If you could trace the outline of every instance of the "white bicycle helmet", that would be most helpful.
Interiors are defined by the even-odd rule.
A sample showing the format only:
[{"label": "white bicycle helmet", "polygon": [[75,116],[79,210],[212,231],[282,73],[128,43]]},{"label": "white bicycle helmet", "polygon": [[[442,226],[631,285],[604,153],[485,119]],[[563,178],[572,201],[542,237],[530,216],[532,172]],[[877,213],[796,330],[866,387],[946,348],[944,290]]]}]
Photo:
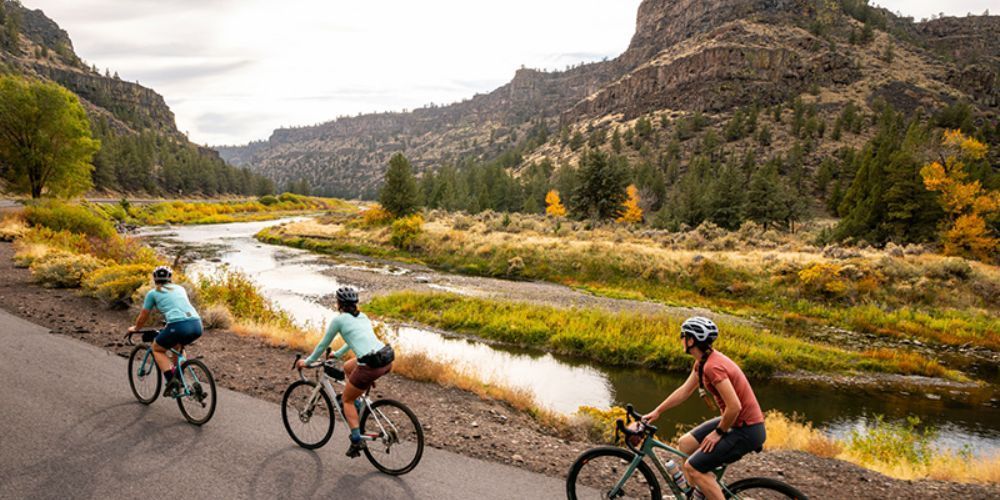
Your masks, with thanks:
[{"label": "white bicycle helmet", "polygon": [[689,336],[693,338],[700,344],[710,345],[718,338],[719,330],[715,323],[711,320],[705,317],[695,316],[684,321],[681,327],[681,336]]}]

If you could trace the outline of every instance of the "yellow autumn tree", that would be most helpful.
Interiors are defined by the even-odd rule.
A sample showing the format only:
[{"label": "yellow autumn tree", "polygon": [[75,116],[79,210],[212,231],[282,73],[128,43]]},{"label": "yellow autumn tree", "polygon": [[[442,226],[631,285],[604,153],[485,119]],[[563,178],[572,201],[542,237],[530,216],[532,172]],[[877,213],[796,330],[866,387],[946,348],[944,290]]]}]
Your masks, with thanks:
[{"label": "yellow autumn tree", "polygon": [[942,163],[935,161],[923,167],[921,173],[926,189],[940,192],[940,202],[948,216],[948,224],[941,235],[945,254],[977,258],[984,261],[997,261],[1000,257],[1000,239],[994,236],[987,223],[988,218],[1000,211],[1000,191],[984,189],[979,181],[967,182],[966,162],[982,160],[986,156],[987,146],[975,139],[967,136],[958,130],[948,130],[944,132],[942,144],[947,151]]},{"label": "yellow autumn tree", "polygon": [[616,219],[618,222],[629,223],[640,223],[643,219],[643,212],[639,205],[640,199],[638,191],[635,185],[629,185],[626,190],[627,198],[624,202],[621,215]]},{"label": "yellow autumn tree", "polygon": [[546,214],[555,217],[561,217],[565,216],[567,212],[561,201],[558,191],[552,190],[547,193],[545,199],[546,205]]}]

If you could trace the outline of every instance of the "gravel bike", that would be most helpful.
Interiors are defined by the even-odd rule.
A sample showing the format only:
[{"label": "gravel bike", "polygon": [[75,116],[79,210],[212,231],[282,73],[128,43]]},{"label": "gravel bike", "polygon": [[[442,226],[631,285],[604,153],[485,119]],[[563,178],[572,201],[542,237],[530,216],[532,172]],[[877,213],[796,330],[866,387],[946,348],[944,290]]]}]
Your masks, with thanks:
[{"label": "gravel bike", "polygon": [[[688,455],[661,442],[654,437],[658,427],[641,422],[641,417],[629,403],[626,407],[626,421],[616,420],[616,442],[623,433],[627,449],[613,446],[601,446],[584,451],[576,460],[570,469],[567,479],[567,497],[571,500],[590,498],[612,499],[617,498],[648,498],[658,500],[664,498],[689,499],[694,491],[692,487],[682,487],[653,450],[660,449],[685,460]],[[806,496],[790,485],[770,478],[746,478],[728,485],[722,478],[727,466],[721,466],[714,472],[726,498],[737,499],[799,499],[808,500]],[[662,494],[660,484],[646,460],[651,461],[668,486],[669,490],[667,497]],[[629,426],[633,421],[640,422],[638,430],[630,430]]]},{"label": "gravel bike", "polygon": [[[171,396],[176,400],[182,414],[189,423],[200,426],[208,422],[214,414],[216,406],[216,387],[213,375],[206,365],[198,358],[185,358],[183,348],[169,350],[176,355],[181,387]],[[132,392],[139,402],[149,405],[159,397],[163,381],[161,372],[153,357],[152,341],[159,332],[154,329],[136,331],[127,333],[125,338],[128,345],[134,345],[133,335],[141,335],[142,343],[135,345],[128,359],[129,382]]]},{"label": "gravel bike", "polygon": [[[402,403],[391,399],[370,400],[370,388],[361,398],[363,405],[359,413],[362,438],[366,445],[363,452],[367,459],[381,472],[398,476],[412,471],[420,461],[424,446],[424,435],[422,427],[414,413]],[[281,412],[285,428],[294,442],[305,449],[316,449],[326,444],[332,435],[336,416],[345,421],[343,413],[341,394],[335,389],[334,384],[344,386],[345,374],[328,355],[328,360],[309,363],[308,368],[320,368],[318,381],[308,380],[299,368],[299,378],[288,387],[282,399]],[[302,356],[296,355],[296,363]]]}]

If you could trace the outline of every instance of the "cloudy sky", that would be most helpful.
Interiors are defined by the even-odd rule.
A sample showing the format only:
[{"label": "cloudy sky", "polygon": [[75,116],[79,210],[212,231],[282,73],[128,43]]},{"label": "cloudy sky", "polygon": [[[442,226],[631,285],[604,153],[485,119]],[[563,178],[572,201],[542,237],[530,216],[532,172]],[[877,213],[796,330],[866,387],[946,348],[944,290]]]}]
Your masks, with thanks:
[{"label": "cloudy sky", "polygon": [[[122,78],[150,86],[164,96],[177,117],[178,126],[196,142],[207,144],[233,144],[267,138],[276,127],[313,124],[363,112],[410,109],[429,103],[449,103],[489,91],[507,82],[519,66],[554,69],[581,62],[615,57],[626,48],[634,29],[638,0],[508,0],[504,2],[480,2],[465,0],[388,0],[361,2],[322,0],[22,0],[28,8],[40,8],[70,33],[77,53],[89,63],[118,72]],[[998,0],[882,0],[879,4],[919,19],[943,11],[948,14],[980,13]]]}]

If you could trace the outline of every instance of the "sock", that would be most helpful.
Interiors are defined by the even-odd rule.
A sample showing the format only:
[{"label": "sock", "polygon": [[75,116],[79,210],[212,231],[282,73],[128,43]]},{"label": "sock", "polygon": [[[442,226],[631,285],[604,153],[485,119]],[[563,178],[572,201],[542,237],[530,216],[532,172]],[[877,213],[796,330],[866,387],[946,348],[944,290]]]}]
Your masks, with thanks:
[{"label": "sock", "polygon": [[361,437],[360,430],[357,428],[352,428],[350,431],[350,439],[352,443],[357,443],[361,441]]},{"label": "sock", "polygon": [[164,375],[165,381],[169,383],[173,378],[175,374],[173,368],[171,368],[171,369],[165,372],[164,371]]}]

